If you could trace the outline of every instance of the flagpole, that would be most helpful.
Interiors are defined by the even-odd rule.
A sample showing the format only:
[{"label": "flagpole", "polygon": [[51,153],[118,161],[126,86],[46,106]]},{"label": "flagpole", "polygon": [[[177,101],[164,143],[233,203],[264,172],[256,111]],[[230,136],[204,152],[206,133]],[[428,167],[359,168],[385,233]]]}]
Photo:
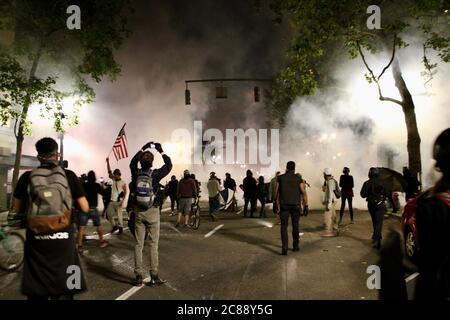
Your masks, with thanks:
[{"label": "flagpole", "polygon": [[[113,150],[116,139],[113,144],[113,147],[112,147],[110,152],[107,157],[108,159]],[[126,123],[124,123],[124,124],[120,131],[119,130],[119,135],[120,133],[124,128],[126,125]]]}]

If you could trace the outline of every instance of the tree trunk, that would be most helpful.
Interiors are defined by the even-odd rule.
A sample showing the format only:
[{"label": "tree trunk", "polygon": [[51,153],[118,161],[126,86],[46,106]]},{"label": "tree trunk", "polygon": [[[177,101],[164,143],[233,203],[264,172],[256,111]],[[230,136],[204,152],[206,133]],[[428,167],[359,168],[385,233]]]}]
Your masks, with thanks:
[{"label": "tree trunk", "polygon": [[[22,154],[22,150],[24,137],[23,130],[23,122],[20,120],[18,132],[16,136],[16,151],[14,167],[13,171],[12,186],[12,192],[10,206],[11,211],[14,205],[13,196],[15,189],[19,176],[20,167]],[[44,43],[42,40],[34,58],[32,66],[30,70],[28,81],[30,82],[36,75],[37,67],[44,47]],[[22,112],[22,118],[26,119],[30,104],[26,104],[28,105],[24,105]]]},{"label": "tree trunk", "polygon": [[420,148],[421,140],[418,129],[415,112],[415,106],[411,95],[402,76],[400,67],[397,60],[395,61],[393,67],[393,75],[395,82],[395,84],[402,98],[402,108],[404,113],[407,132],[407,145],[409,169],[411,170],[411,173],[421,181],[421,152]]}]

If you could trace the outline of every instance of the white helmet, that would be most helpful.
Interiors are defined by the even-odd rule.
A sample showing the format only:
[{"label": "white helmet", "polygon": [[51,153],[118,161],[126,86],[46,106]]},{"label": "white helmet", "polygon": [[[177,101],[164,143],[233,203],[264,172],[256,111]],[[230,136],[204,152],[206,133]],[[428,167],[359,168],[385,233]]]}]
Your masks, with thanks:
[{"label": "white helmet", "polygon": [[325,168],[323,172],[325,175],[332,175],[331,170],[331,168]]}]

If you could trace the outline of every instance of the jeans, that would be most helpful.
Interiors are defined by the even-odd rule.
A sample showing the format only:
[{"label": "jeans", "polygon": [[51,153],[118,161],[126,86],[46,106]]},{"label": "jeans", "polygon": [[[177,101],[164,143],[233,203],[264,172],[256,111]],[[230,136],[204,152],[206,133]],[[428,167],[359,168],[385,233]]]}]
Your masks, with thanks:
[{"label": "jeans", "polygon": [[175,207],[175,203],[176,205],[176,209],[178,210],[179,205],[178,200],[176,196],[177,195],[170,194],[169,197],[170,197],[171,205],[171,211],[174,211]]},{"label": "jeans", "polygon": [[[123,228],[123,214],[122,210],[120,206],[120,202],[116,201],[111,201],[108,206],[106,210],[106,213],[108,221],[110,222],[113,227],[116,226]],[[118,217],[118,221],[116,224],[115,219],[116,215]]]},{"label": "jeans", "polygon": [[244,216],[247,216],[249,201],[250,203],[250,214],[252,218],[253,216],[253,215],[256,210],[256,206],[257,200],[256,196],[244,196]]},{"label": "jeans", "polygon": [[159,209],[153,207],[143,212],[136,212],[135,229],[136,240],[135,251],[135,267],[134,272],[136,276],[139,275],[144,277],[143,261],[143,250],[144,248],[146,231],[148,231],[148,238],[150,250],[150,275],[157,275],[159,266],[158,255],[158,249],[160,230],[160,220]]},{"label": "jeans", "polygon": [[342,195],[341,203],[340,216],[342,219],[344,212],[346,199],[348,202],[350,216],[350,218],[353,222],[353,214],[352,201],[352,197],[347,197],[344,195]]},{"label": "jeans", "polygon": [[381,240],[382,238],[382,230],[384,215],[387,212],[386,207],[384,203],[380,205],[368,203],[368,209],[372,219],[373,228],[373,232],[372,239],[375,240]]},{"label": "jeans", "polygon": [[258,200],[259,200],[261,204],[260,217],[266,217],[266,212],[265,208],[266,200],[265,196],[261,196],[263,197],[259,197]]},{"label": "jeans", "polygon": [[281,210],[280,216],[281,220],[281,229],[282,251],[285,252],[288,250],[288,235],[287,231],[289,216],[291,217],[292,223],[293,248],[299,248],[299,228],[300,210],[300,206],[296,205],[284,205],[280,204]]},{"label": "jeans", "polygon": [[327,233],[330,233],[334,231],[338,231],[338,226],[336,214],[336,202],[333,202],[328,204],[325,210],[324,219],[325,224]]}]

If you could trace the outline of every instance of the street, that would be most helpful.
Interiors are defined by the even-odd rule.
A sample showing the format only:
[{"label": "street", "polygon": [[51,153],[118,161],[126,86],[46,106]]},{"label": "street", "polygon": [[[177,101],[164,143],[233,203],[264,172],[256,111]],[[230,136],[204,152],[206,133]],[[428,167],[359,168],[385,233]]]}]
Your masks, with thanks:
[{"label": "street", "polygon": [[[287,256],[281,256],[280,225],[273,225],[276,221],[270,209],[267,218],[243,218],[241,214],[221,212],[218,221],[212,222],[206,211],[202,211],[202,219],[198,231],[182,227],[174,228],[175,216],[171,217],[164,208],[161,217],[161,231],[159,248],[160,270],[159,275],[168,282],[161,287],[133,287],[134,239],[127,228],[122,235],[108,235],[109,247],[98,248],[96,240],[86,240],[82,261],[89,290],[75,297],[82,300],[141,299],[157,300],[162,299],[237,300],[249,299],[286,300],[306,299],[335,300],[378,300],[378,291],[368,289],[366,282],[369,275],[366,271],[368,266],[377,264],[378,258],[377,251],[371,247],[371,220],[367,211],[355,211],[355,224],[350,224],[347,211],[338,238],[323,238],[323,212],[314,210],[306,217],[300,218],[300,252],[292,252],[291,229],[289,225],[290,249]],[[0,299],[24,299],[20,292],[21,273],[0,273]],[[390,217],[385,220],[383,232],[387,232],[389,227],[399,228],[400,222],[396,217]],[[412,291],[414,280],[414,267],[405,276],[408,280],[408,294]],[[94,227],[88,226],[88,238],[93,238]],[[109,222],[103,220],[105,231],[110,231]],[[147,251],[143,261],[148,261]],[[208,205],[202,202],[203,208]]]}]

